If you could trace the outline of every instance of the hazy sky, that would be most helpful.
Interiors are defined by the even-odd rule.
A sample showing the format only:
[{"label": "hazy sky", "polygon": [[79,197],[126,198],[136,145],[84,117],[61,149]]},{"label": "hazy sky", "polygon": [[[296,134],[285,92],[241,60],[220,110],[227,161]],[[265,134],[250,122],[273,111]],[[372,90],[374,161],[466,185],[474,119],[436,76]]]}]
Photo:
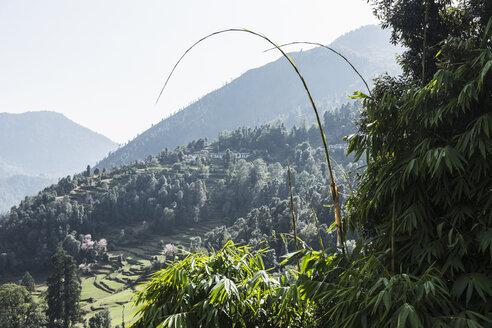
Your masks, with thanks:
[{"label": "hazy sky", "polygon": [[221,35],[202,44],[187,56],[179,67],[159,103],[155,105],[156,98],[167,74],[185,49],[206,34],[225,28],[248,28],[266,35],[278,43],[301,40],[329,43],[339,36],[362,25],[378,23],[365,0],[206,0],[42,0],[0,0],[0,112],[18,113],[27,111],[50,110],[62,113],[71,119],[120,143],[126,142],[167,116],[250,69],[276,59],[279,55],[275,52],[263,53],[268,44],[245,33],[233,33]]}]

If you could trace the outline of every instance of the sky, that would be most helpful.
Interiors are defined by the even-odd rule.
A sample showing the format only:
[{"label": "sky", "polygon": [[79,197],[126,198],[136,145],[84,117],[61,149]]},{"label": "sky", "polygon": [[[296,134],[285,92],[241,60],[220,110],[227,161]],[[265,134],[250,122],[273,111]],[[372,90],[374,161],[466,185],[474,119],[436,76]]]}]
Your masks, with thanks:
[{"label": "sky", "polygon": [[[61,113],[70,119],[123,145],[156,123],[237,77],[249,69],[263,65],[278,58],[279,54],[273,51],[263,53],[269,46],[264,40],[245,33],[223,34],[202,43],[186,56],[174,74],[159,102],[155,103],[167,75],[184,51],[197,40],[214,31],[230,28],[245,28],[264,34],[279,44],[295,41],[312,41],[328,44],[344,33],[365,25],[378,23],[366,0],[206,0],[16,0],[0,0],[0,112],[19,113],[30,111],[49,110]],[[290,46],[289,51],[300,50]]]}]

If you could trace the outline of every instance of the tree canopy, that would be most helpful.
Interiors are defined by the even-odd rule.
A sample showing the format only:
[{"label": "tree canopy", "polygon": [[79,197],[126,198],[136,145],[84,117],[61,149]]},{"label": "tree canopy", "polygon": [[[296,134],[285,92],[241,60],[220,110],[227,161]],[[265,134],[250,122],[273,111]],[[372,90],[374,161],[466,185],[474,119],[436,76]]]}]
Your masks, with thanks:
[{"label": "tree canopy", "polygon": [[0,285],[0,327],[5,328],[35,328],[42,327],[45,323],[45,317],[41,307],[33,299],[29,291],[25,287],[11,283]]}]

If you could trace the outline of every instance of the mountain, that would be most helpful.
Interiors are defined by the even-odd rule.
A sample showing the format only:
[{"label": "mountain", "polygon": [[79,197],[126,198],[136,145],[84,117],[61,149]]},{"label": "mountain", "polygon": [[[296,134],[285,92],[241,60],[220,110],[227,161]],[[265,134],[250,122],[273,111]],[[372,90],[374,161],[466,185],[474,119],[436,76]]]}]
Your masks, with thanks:
[{"label": "mountain", "polygon": [[104,136],[94,132],[70,120],[61,114],[48,111],[41,111],[37,112],[28,112],[20,114],[0,113],[0,213],[25,197],[36,193],[48,184],[55,182],[56,178],[84,170],[87,164],[92,165],[110,151],[116,148],[117,144]]},{"label": "mountain", "polygon": [[20,114],[0,113],[0,158],[3,163],[19,168],[24,174],[33,175],[44,174],[50,176],[61,176],[83,170],[87,164],[93,164],[111,150],[116,148],[117,144],[101,134],[96,133],[70,120],[63,115],[55,112],[45,111],[29,112]]},{"label": "mountain", "polygon": [[[97,166],[109,168],[113,165],[119,165],[157,153],[166,147],[172,149],[177,146],[199,138],[214,138],[220,131],[233,129],[242,126],[255,126],[280,119],[289,127],[303,120],[313,121],[312,111],[301,83],[284,57],[258,68],[250,70],[223,87],[208,94],[196,102],[152,127],[127,144],[111,154],[100,162]],[[290,55],[304,77],[316,102],[322,110],[328,110],[348,101],[347,96],[358,90],[366,92],[364,85],[359,78],[341,58],[325,48],[318,47],[310,50],[291,53]],[[394,56],[402,50],[389,43],[390,35],[388,31],[382,30],[377,26],[367,26],[345,34],[333,42],[331,46],[341,51],[353,64],[369,83],[375,77],[386,72],[393,74],[400,72]]]}]

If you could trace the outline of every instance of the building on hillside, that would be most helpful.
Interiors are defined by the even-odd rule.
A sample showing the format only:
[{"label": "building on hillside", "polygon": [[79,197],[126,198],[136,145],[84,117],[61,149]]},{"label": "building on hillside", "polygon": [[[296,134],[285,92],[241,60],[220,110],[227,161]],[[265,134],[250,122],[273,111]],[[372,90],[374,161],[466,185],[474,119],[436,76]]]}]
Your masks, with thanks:
[{"label": "building on hillside", "polygon": [[241,152],[243,153],[238,153],[236,154],[236,158],[247,159],[245,158],[249,157],[250,153]]},{"label": "building on hillside", "polygon": [[347,148],[348,144],[331,144],[333,145],[328,145],[327,148],[330,149],[343,149]]},{"label": "building on hillside", "polygon": [[222,152],[218,152],[220,153],[209,153],[209,157],[211,158],[222,159],[224,155],[224,153]]},{"label": "building on hillside", "polygon": [[183,161],[184,160],[186,162],[190,162],[196,160],[196,159],[198,156],[199,155],[192,153],[194,154],[184,155]]},{"label": "building on hillside", "polygon": [[[250,156],[250,153],[246,152],[237,153],[235,152],[231,152],[232,157],[238,159],[245,159]],[[211,152],[207,154],[209,158],[217,159],[221,159],[224,157],[225,153],[226,152]]]}]

